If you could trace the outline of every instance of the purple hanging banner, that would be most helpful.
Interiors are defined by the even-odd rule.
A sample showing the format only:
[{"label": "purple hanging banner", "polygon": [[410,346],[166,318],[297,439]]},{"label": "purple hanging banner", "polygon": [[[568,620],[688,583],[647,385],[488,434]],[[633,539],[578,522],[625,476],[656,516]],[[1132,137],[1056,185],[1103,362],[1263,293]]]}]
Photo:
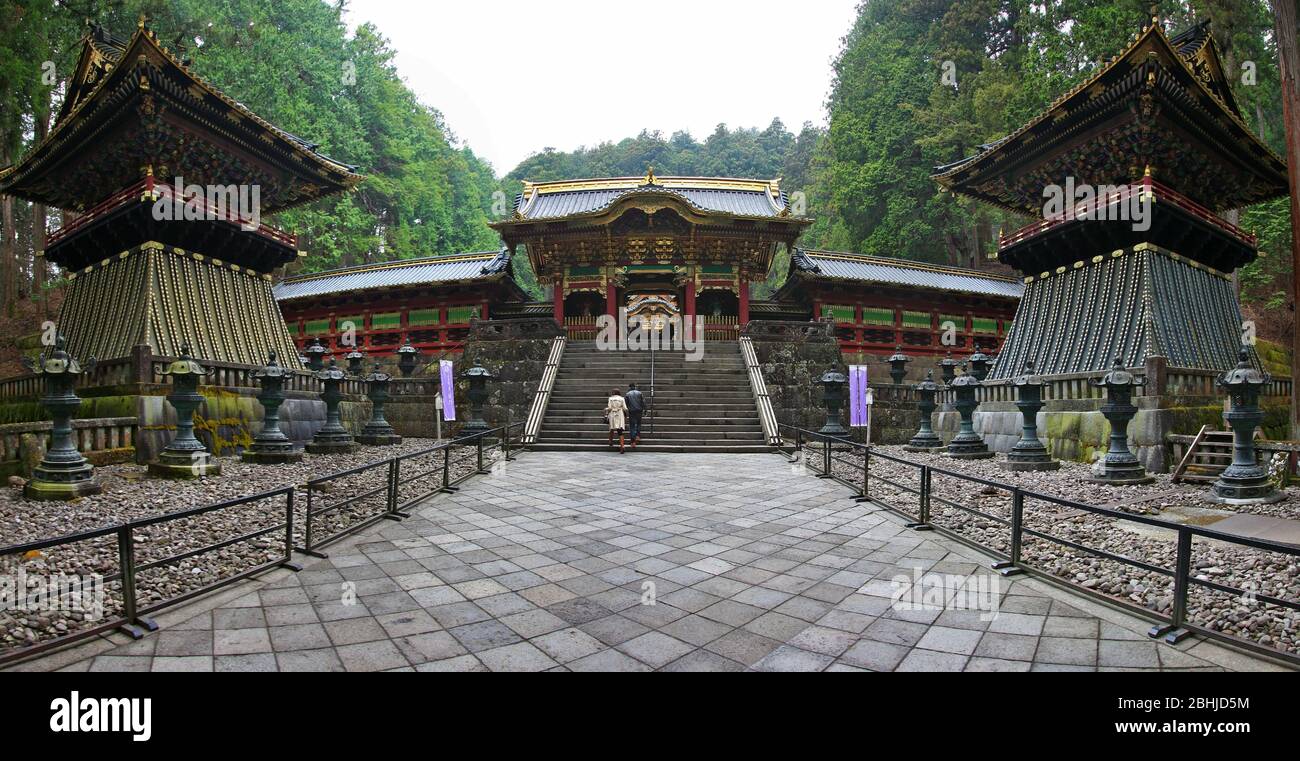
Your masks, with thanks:
[{"label": "purple hanging banner", "polygon": [[850,427],[864,427],[868,425],[868,416],[866,399],[868,388],[868,366],[850,366],[849,370],[850,386]]},{"label": "purple hanging banner", "polygon": [[443,401],[443,418],[448,421],[456,420],[455,412],[453,362],[449,360],[440,360],[441,393]]}]

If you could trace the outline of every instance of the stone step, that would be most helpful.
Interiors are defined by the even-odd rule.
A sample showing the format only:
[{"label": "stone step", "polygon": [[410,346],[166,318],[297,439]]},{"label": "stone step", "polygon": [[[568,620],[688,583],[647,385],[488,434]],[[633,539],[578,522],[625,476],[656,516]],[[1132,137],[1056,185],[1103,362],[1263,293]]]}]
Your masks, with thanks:
[{"label": "stone step", "polygon": [[[673,418],[679,422],[667,422],[662,418],[653,419],[656,430],[669,431],[687,430],[692,431],[748,431],[761,430],[761,424],[757,422],[732,420],[719,423],[703,424],[681,418]],[[598,429],[606,425],[599,414],[583,415],[582,414],[567,414],[545,417],[545,423],[549,426],[554,426],[558,429],[584,429],[593,428]],[[652,423],[652,417],[644,417],[642,427],[647,427]]]},{"label": "stone step", "polygon": [[[643,424],[642,433],[643,439],[671,441],[756,441],[761,442],[765,440],[762,430],[752,431],[665,431],[657,427],[652,435]],[[609,427],[575,430],[563,426],[550,429],[543,429],[540,439],[544,441],[566,440],[571,441],[586,441],[607,437]]]},{"label": "stone step", "polygon": [[[647,444],[643,438],[643,443],[635,448],[626,447],[625,451],[628,455],[666,453],[717,453],[756,454],[771,453],[772,447],[765,445],[727,444],[719,445],[673,443],[675,444]],[[596,444],[586,443],[566,443],[542,441],[527,447],[532,450],[541,451],[581,452],[611,451],[610,447],[604,442]]]},{"label": "stone step", "polygon": [[[656,389],[653,399],[654,404],[685,402],[693,402],[697,403],[714,402],[753,403],[753,395],[739,390],[725,389],[671,390]],[[552,389],[552,401],[563,400],[589,402],[609,399],[611,389],[589,388],[574,388],[570,389]],[[651,396],[648,392],[644,394],[647,404],[651,404]]]}]

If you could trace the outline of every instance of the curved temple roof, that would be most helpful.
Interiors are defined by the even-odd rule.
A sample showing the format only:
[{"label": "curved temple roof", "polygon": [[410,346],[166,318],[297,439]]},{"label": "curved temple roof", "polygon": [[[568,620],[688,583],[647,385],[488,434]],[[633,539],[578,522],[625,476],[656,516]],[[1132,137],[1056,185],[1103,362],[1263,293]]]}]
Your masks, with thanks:
[{"label": "curved temple roof", "polygon": [[367,289],[436,285],[487,279],[510,279],[510,255],[506,250],[431,257],[363,265],[288,278],[274,286],[273,292],[277,301],[286,301]]},{"label": "curved temple roof", "polygon": [[516,199],[514,221],[530,221],[599,214],[607,210],[620,199],[633,194],[659,193],[680,199],[701,212],[753,218],[769,218],[790,217],[788,198],[779,188],[779,180],[765,180],[683,177],[657,177],[651,171],[643,177],[579,180],[542,183],[525,183],[524,191]]},{"label": "curved temple roof", "polygon": [[[932,177],[941,187],[1018,213],[1041,217],[1043,186],[1064,183],[1068,175],[1083,183],[1108,184],[1137,181],[1146,166],[1154,169],[1156,177],[1204,206],[1217,210],[1248,205],[1287,193],[1286,169],[1283,160],[1242,121],[1206,20],[1171,38],[1157,22],[1149,25],[1118,54],[1012,134],[979,146],[974,155],[935,168]],[[1116,152],[1113,145],[1133,143],[1130,152]],[[1166,125],[1161,129],[1150,130],[1157,121]],[[1140,142],[1130,134],[1136,131],[1142,134]]]},{"label": "curved temple roof", "polygon": [[[251,184],[257,182],[242,161],[211,170],[204,152],[185,145],[199,141],[228,157],[252,158],[265,176],[260,184],[262,214],[270,214],[349,189],[365,179],[350,166],[320,153],[318,145],[280,129],[198,76],[186,63],[162,46],[143,21],[126,42],[95,26],[82,40],[82,50],[62,107],[48,135],[11,167],[0,168],[0,191],[57,208],[81,208],[144,177],[145,165],[153,167],[154,157],[176,151],[171,174],[199,184]],[[134,137],[147,129],[167,133],[139,141]],[[235,141],[243,152],[231,151],[226,141]],[[173,122],[184,126],[162,128]]]},{"label": "curved temple roof", "polygon": [[797,277],[874,283],[884,285],[930,289],[1012,299],[1020,299],[1024,290],[1023,283],[1016,279],[970,270],[850,253],[814,251],[795,249],[791,262],[791,282]]}]

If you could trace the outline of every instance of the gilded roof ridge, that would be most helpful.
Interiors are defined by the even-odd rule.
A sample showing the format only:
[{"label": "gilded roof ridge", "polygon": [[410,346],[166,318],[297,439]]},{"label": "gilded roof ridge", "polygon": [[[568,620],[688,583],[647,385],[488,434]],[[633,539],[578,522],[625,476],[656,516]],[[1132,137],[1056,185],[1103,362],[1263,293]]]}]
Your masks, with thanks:
[{"label": "gilded roof ridge", "polygon": [[770,179],[693,176],[653,176],[653,182],[647,185],[645,175],[637,176],[570,179],[541,182],[524,181],[525,195],[531,198],[542,193],[577,192],[588,190],[632,190],[649,187],[727,190],[770,193],[779,187],[779,178]]}]

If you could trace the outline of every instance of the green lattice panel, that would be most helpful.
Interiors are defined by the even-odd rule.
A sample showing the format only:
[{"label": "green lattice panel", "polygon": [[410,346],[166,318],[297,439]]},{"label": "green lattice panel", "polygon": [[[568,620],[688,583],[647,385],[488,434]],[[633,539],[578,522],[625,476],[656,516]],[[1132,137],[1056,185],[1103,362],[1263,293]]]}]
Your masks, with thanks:
[{"label": "green lattice panel", "polygon": [[973,332],[991,334],[997,334],[997,320],[993,319],[976,317],[972,319],[972,326]]},{"label": "green lattice panel", "polygon": [[408,314],[408,327],[421,327],[438,325],[440,317],[438,309],[421,309],[419,310],[411,310]]},{"label": "green lattice panel", "polygon": [[931,314],[923,312],[902,311],[902,325],[906,328],[916,328],[928,330],[931,329]]},{"label": "green lattice panel", "polygon": [[733,265],[719,264],[706,264],[701,266],[701,272],[704,274],[714,274],[729,275],[734,273],[734,269]]},{"label": "green lattice panel", "polygon": [[286,326],[290,334],[295,336],[300,335],[299,330],[299,323],[295,320],[293,321],[286,321]]},{"label": "green lattice panel", "polygon": [[601,268],[596,266],[569,266],[568,271],[569,275],[573,277],[584,277],[599,276],[601,273]]},{"label": "green lattice panel", "polygon": [[393,313],[376,313],[371,315],[371,330],[378,330],[399,329],[401,326],[401,315],[398,311]]},{"label": "green lattice panel", "polygon": [[894,310],[889,309],[873,308],[863,307],[863,323],[870,325],[890,326],[894,326],[895,316]]},{"label": "green lattice panel", "polygon": [[840,323],[855,323],[855,310],[853,306],[843,305],[825,305],[823,308],[823,315],[828,312],[832,315],[835,322]]},{"label": "green lattice panel", "polygon": [[452,324],[463,324],[468,323],[471,319],[478,316],[478,306],[465,306],[463,307],[452,307],[448,309],[448,321]]},{"label": "green lattice panel", "polygon": [[365,329],[364,315],[356,315],[355,316],[339,317],[335,319],[336,332],[342,333],[345,329],[345,323],[352,322],[356,330],[360,331]]},{"label": "green lattice panel", "polygon": [[962,315],[957,315],[941,314],[939,317],[939,325],[942,330],[944,323],[950,321],[956,326],[956,330],[960,332],[965,332],[966,328],[966,317]]},{"label": "green lattice panel", "polygon": [[329,333],[330,331],[330,319],[306,320],[305,327],[306,334],[314,336]]}]

